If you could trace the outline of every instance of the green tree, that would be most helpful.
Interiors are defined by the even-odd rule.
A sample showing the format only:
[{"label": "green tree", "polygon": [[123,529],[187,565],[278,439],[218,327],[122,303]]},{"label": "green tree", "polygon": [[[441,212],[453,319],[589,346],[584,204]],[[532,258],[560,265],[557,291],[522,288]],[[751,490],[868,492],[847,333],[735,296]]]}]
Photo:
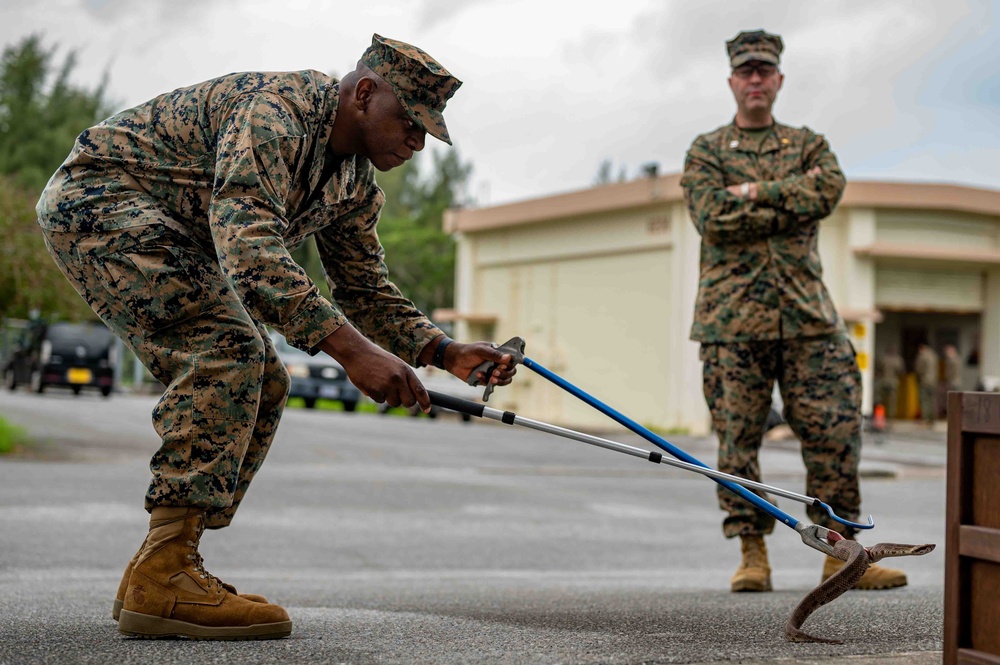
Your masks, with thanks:
[{"label": "green tree", "polygon": [[386,195],[386,202],[378,226],[379,236],[385,251],[391,279],[425,313],[430,314],[437,308],[453,307],[454,297],[455,245],[453,238],[442,230],[443,213],[447,208],[469,204],[462,196],[473,167],[470,163],[463,163],[455,150],[430,153],[431,164],[426,174],[421,171],[427,160],[426,155],[390,172],[379,175],[379,183]]},{"label": "green tree", "polygon": [[45,49],[37,34],[26,38],[16,45],[6,47],[0,57],[0,173],[15,176],[16,181],[39,192],[69,152],[78,133],[110,114],[110,106],[105,97],[106,80],[95,90],[88,90],[72,85],[70,78],[76,66],[76,54],[71,50],[57,67],[55,60],[55,48]]},{"label": "green tree", "polygon": [[93,312],[61,273],[45,248],[36,220],[34,208],[37,195],[29,193],[9,176],[0,176],[0,317],[27,318],[31,310],[38,310],[45,318],[78,320],[95,318]]},{"label": "green tree", "polygon": [[61,274],[47,253],[35,221],[34,204],[47,180],[69,153],[78,134],[110,113],[110,104],[106,101],[103,84],[95,90],[89,91],[71,84],[70,79],[76,64],[75,52],[69,52],[57,67],[54,49],[44,49],[39,36],[29,36],[17,44],[4,48],[0,61],[0,244],[0,316],[25,317],[35,308],[48,318],[86,318],[94,315]]}]

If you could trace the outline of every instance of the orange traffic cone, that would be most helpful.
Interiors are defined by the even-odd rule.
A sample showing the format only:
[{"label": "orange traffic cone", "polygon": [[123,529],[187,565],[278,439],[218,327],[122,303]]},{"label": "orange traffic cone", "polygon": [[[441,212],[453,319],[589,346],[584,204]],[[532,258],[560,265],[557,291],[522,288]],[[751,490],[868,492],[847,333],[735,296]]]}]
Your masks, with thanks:
[{"label": "orange traffic cone", "polygon": [[886,417],[884,405],[880,404],[876,404],[874,407],[873,416],[873,429],[880,432],[886,430]]}]

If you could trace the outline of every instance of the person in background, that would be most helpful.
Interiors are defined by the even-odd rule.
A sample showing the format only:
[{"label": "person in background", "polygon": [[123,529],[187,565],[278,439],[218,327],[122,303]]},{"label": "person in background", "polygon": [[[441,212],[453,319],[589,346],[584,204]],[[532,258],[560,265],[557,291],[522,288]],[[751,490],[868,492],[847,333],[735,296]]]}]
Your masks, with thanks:
[{"label": "person in background", "polygon": [[914,370],[917,376],[918,383],[921,418],[929,428],[933,426],[936,416],[936,396],[939,373],[939,355],[925,342],[919,345],[917,355],[914,362]]},{"label": "person in background", "polygon": [[951,344],[947,344],[944,348],[943,352],[944,356],[944,370],[946,391],[961,391],[961,376],[962,368],[961,359],[955,346]]},{"label": "person in background", "polygon": [[[800,441],[807,474],[807,491],[831,506],[838,515],[855,522],[861,513],[858,468],[861,443],[861,378],[853,346],[823,282],[818,246],[819,226],[840,200],[846,180],[825,138],[810,130],[776,122],[771,110],[785,79],[779,68],[783,44],[781,37],[759,30],[740,33],[726,44],[732,73],[728,81],[738,109],[731,123],[697,137],[688,151],[681,183],[693,223],[701,236],[700,277],[691,338],[701,343],[704,393],[719,440],[718,469],[760,482],[758,455],[776,381],[780,388],[787,422]],[[775,519],[721,487],[719,505],[727,514],[722,528],[726,538],[741,538],[742,560],[731,580],[731,591],[771,591],[772,583],[764,536],[773,531]],[[858,583],[860,590],[904,586],[907,576],[901,571],[872,565]],[[823,509],[812,506],[806,510],[812,521],[852,539],[855,531],[831,519]],[[822,569],[823,580],[842,568],[842,562],[828,555]]]},{"label": "person in background", "polygon": [[896,412],[899,382],[905,372],[905,364],[894,345],[888,345],[883,354],[876,362],[875,370],[878,401],[885,408],[886,418],[890,421],[896,417]]}]

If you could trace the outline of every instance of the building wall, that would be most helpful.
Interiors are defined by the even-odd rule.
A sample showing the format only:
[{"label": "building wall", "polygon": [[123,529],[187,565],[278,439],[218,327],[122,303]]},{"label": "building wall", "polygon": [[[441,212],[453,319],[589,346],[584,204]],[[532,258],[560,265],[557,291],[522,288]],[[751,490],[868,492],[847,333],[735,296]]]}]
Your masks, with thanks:
[{"label": "building wall", "polygon": [[[472,246],[462,250],[475,261],[469,281],[458,289],[470,291],[469,300],[481,310],[501,312],[491,330],[464,323],[458,334],[487,333],[501,341],[518,334],[527,340],[527,356],[590,393],[629,414],[641,414],[642,423],[658,427],[675,427],[689,418],[687,405],[678,401],[677,371],[671,368],[671,357],[685,355],[677,351],[677,298],[686,290],[676,285],[677,275],[688,272],[675,265],[676,228],[671,205],[581,220],[560,220],[518,229],[504,229],[476,234]],[[554,422],[596,428],[613,424],[606,417],[524,368],[511,388],[495,393],[499,407],[539,414]],[[700,416],[691,426],[702,427]]]}]

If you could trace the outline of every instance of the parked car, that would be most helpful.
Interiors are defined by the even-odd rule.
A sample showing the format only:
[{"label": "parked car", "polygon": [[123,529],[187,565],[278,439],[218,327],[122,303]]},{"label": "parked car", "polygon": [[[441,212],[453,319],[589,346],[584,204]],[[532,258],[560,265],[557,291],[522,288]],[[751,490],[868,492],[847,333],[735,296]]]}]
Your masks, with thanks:
[{"label": "parked car", "polygon": [[77,395],[85,388],[99,390],[104,397],[110,396],[114,387],[114,372],[117,361],[117,355],[114,335],[100,322],[71,323],[58,322],[49,324],[37,323],[24,328],[20,333],[3,367],[4,383],[9,390],[14,390],[21,384],[27,385],[33,392],[42,393],[49,387],[68,387]]},{"label": "parked car", "polygon": [[350,381],[345,370],[337,361],[322,353],[313,356],[290,345],[278,331],[271,331],[272,341],[291,378],[290,397],[302,397],[307,408],[314,409],[318,399],[324,399],[342,402],[345,411],[351,412],[355,411],[362,394]]},{"label": "parked car", "polygon": [[[472,386],[446,371],[430,366],[426,366],[415,370],[418,377],[427,390],[475,402],[481,402],[485,386]],[[429,418],[436,418],[443,410],[433,404],[428,414]],[[408,407],[409,414],[415,417],[419,416],[422,412],[419,406]],[[389,411],[390,407],[383,403],[378,405],[378,411],[383,414]],[[471,416],[464,414],[459,414],[463,421],[467,422],[471,420]]]}]

